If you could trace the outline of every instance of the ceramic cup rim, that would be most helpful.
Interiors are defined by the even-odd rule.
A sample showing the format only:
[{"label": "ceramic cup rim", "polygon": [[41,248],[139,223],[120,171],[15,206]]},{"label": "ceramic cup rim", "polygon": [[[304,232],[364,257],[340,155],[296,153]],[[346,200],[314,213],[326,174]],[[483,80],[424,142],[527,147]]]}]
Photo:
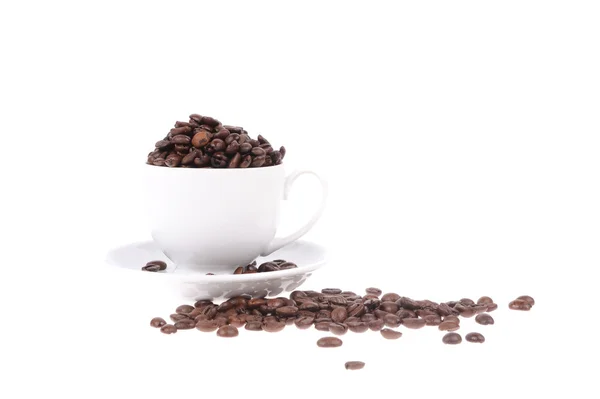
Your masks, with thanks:
[{"label": "ceramic cup rim", "polygon": [[198,168],[190,167],[192,168],[172,167],[160,166],[145,164],[144,166],[147,168],[155,168],[158,170],[169,170],[174,172],[166,172],[169,173],[179,173],[174,170],[179,170],[183,173],[197,173],[192,171],[204,171],[201,173],[234,173],[243,171],[247,172],[249,171],[253,171],[265,173],[270,169],[277,170],[283,168],[284,164],[269,166],[264,167],[244,168],[214,168],[210,167],[204,168]]}]

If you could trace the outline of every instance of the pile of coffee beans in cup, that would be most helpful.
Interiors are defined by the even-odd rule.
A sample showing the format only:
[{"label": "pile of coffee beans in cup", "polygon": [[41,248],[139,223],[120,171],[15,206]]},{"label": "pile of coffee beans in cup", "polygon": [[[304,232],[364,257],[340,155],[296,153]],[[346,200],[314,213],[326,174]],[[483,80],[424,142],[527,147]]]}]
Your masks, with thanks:
[{"label": "pile of coffee beans in cup", "polygon": [[[312,328],[332,335],[320,338],[316,345],[323,348],[334,348],[342,346],[344,342],[338,337],[350,332],[354,333],[377,332],[386,340],[397,340],[404,334],[396,329],[402,326],[407,329],[436,328],[445,333],[441,341],[449,346],[462,343],[462,336],[455,331],[460,329],[461,319],[474,317],[477,323],[484,326],[494,324],[494,319],[488,313],[496,310],[498,306],[490,297],[484,296],[476,302],[468,298],[463,298],[457,301],[437,302],[429,300],[416,300],[394,293],[384,293],[379,289],[372,287],[366,289],[364,295],[335,288],[326,288],[319,291],[292,291],[288,297],[263,298],[246,295],[236,296],[216,305],[210,300],[199,300],[193,305],[180,305],[170,317],[172,324],[159,317],[151,319],[150,325],[167,334],[173,334],[180,330],[196,329],[203,332],[216,332],[217,336],[229,338],[238,336],[242,327],[248,331],[278,332],[291,325],[301,330]],[[466,342],[485,343],[485,337],[480,332],[469,332],[465,337]],[[356,361],[346,363],[346,369],[353,370],[364,367],[364,363]],[[519,298],[527,303],[533,302],[533,298],[525,296]]]},{"label": "pile of coffee beans in cup", "polygon": [[148,154],[147,164],[158,166],[190,168],[248,168],[272,166],[281,164],[286,152],[283,146],[276,150],[262,135],[258,135],[256,139],[250,137],[247,131],[238,126],[224,125],[214,118],[197,114],[191,114],[187,122],[177,121],[174,126],[163,139],[156,142],[154,150]]}]

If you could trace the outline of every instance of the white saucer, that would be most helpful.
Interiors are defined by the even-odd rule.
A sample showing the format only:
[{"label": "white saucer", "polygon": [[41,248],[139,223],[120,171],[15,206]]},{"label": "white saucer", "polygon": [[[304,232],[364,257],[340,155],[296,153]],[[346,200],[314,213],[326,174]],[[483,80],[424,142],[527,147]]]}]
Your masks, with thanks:
[{"label": "white saucer", "polygon": [[[249,294],[253,296],[276,296],[285,291],[293,291],[303,284],[312,273],[326,263],[326,252],[324,248],[316,244],[306,241],[296,241],[266,257],[257,258],[258,265],[269,260],[283,259],[296,263],[297,268],[274,272],[236,275],[230,274],[211,275],[177,268],[152,241],[145,241],[131,244],[116,248],[108,252],[106,262],[117,270],[121,270],[131,277],[135,276],[141,279],[150,279],[154,282],[164,282],[168,289],[175,290],[177,295],[186,300],[214,299],[227,298],[243,294]],[[167,270],[160,272],[144,272],[140,268],[152,260],[164,260],[167,264]]]}]

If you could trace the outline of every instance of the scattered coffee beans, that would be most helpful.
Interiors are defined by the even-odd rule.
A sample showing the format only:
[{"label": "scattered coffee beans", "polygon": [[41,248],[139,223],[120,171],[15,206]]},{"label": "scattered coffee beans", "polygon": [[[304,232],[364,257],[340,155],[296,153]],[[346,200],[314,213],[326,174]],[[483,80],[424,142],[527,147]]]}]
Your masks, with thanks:
[{"label": "scattered coffee beans", "polygon": [[399,338],[402,336],[402,332],[393,330],[391,329],[385,328],[381,330],[380,331],[381,335],[386,339],[394,340]]},{"label": "scattered coffee beans", "polygon": [[462,337],[457,333],[451,332],[444,335],[444,336],[442,340],[444,344],[454,345],[459,344],[462,342]]},{"label": "scattered coffee beans", "polygon": [[483,313],[476,316],[475,320],[478,324],[485,325],[492,325],[494,324],[494,320],[492,316],[486,313]]},{"label": "scattered coffee beans", "polygon": [[343,342],[342,340],[336,337],[326,337],[322,338],[317,341],[317,346],[325,348],[338,347],[342,346]]},{"label": "scattered coffee beans", "polygon": [[349,361],[345,363],[345,366],[346,370],[359,370],[363,368],[364,368],[365,364],[364,362],[358,361]]},{"label": "scattered coffee beans", "polygon": [[269,142],[262,136],[258,135],[257,139],[252,139],[242,127],[223,125],[217,120],[211,117],[191,114],[188,122],[178,121],[165,137],[155,143],[155,150],[149,153],[147,159],[147,165],[189,168],[240,168],[273,166],[281,164],[286,152],[284,146],[275,151]]},{"label": "scattered coffee beans", "polygon": [[468,333],[465,337],[466,341],[474,343],[481,343],[485,342],[485,338],[482,334],[475,332],[471,332],[473,333]]}]

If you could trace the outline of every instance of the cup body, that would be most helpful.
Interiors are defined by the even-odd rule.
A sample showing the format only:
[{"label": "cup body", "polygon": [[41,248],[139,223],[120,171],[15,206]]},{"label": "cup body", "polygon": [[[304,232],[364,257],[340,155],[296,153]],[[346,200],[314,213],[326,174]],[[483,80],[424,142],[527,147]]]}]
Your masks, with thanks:
[{"label": "cup body", "polygon": [[284,165],[248,169],[172,168],[145,165],[145,200],[152,237],[164,254],[180,268],[188,268],[200,271],[231,272],[235,266],[247,264],[260,255],[274,238],[278,224],[285,179]]}]

